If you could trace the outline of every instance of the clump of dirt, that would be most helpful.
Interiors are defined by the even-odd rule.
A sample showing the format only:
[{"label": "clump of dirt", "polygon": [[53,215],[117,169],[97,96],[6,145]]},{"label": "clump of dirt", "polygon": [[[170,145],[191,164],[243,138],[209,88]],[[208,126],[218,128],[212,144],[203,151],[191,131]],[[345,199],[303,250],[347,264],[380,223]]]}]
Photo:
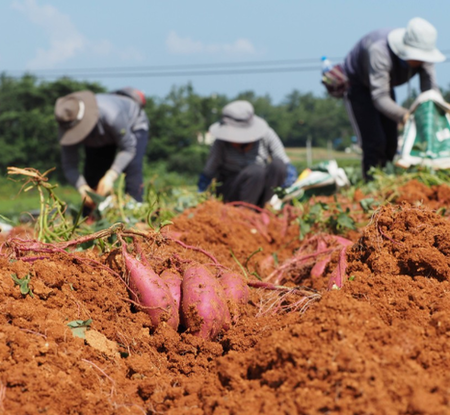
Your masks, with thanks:
[{"label": "clump of dirt", "polygon": [[450,202],[450,186],[446,185],[447,184],[436,185],[429,187],[417,180],[411,180],[398,189],[398,195],[395,199],[396,204],[401,204],[402,202],[406,202],[410,204],[423,205],[436,210],[442,207],[447,207]]},{"label": "clump of dirt", "polygon": [[[131,304],[125,283],[119,248],[103,254],[92,251],[78,252],[57,251],[23,252],[10,249],[15,243],[9,239],[2,249],[0,261],[0,413],[24,415],[40,413],[52,414],[199,414],[350,413],[441,414],[450,413],[449,385],[450,377],[450,301],[448,220],[427,207],[403,204],[382,207],[355,237],[353,246],[347,248],[347,280],[341,290],[326,290],[326,284],[319,285],[317,296],[295,312],[285,312],[286,308],[273,306],[286,292],[251,288],[251,300],[239,309],[239,318],[213,341],[205,341],[182,330],[176,331],[164,324],[153,331],[147,314]],[[182,269],[192,261],[201,262],[215,273],[224,268],[243,273],[256,282],[255,271],[267,278],[273,271],[300,252],[309,252],[311,239],[300,239],[298,226],[290,209],[278,214],[210,201],[188,211],[173,220],[174,225],[142,241],[141,248],[158,272],[166,268]],[[304,268],[297,273],[290,267],[289,276],[310,287],[317,284]],[[30,278],[30,291],[22,291],[11,275],[21,279]],[[332,259],[322,276],[313,277],[328,282],[335,263]]]},{"label": "clump of dirt", "polygon": [[421,276],[432,278],[442,281],[450,279],[450,265],[448,259],[450,252],[450,221],[421,206],[412,206],[404,202],[401,206],[384,206],[372,218],[372,222],[364,229],[363,234],[353,250],[353,257],[358,257],[362,268],[378,274],[387,273],[394,275],[408,275],[412,277]]}]

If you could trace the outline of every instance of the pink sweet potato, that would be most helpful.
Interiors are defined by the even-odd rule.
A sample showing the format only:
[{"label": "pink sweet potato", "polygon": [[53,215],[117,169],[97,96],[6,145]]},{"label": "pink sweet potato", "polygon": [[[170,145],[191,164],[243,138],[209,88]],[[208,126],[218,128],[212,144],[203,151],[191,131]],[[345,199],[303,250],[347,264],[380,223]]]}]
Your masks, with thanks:
[{"label": "pink sweet potato", "polygon": [[128,253],[126,244],[122,240],[122,253],[126,268],[129,274],[129,285],[134,302],[140,304],[150,317],[153,327],[157,327],[161,322],[166,321],[168,325],[177,330],[179,323],[179,313],[178,308],[167,285],[163,280],[151,267],[140,262],[132,255]]},{"label": "pink sweet potato", "polygon": [[232,272],[225,272],[220,275],[219,282],[224,290],[225,297],[231,314],[233,323],[236,323],[239,319],[240,315],[240,311],[239,307],[241,304],[245,304],[249,301],[250,291],[247,282],[240,274]]},{"label": "pink sweet potato", "polygon": [[231,301],[237,304],[244,304],[248,302],[250,293],[249,288],[246,281],[240,274],[232,272],[225,272],[220,275],[219,281],[224,290],[227,300]]},{"label": "pink sweet potato", "polygon": [[176,304],[178,312],[180,310],[181,294],[181,285],[182,279],[180,275],[175,270],[166,269],[159,275],[167,285],[169,289]]},{"label": "pink sweet potato", "polygon": [[231,319],[229,310],[226,301],[224,291],[216,277],[205,267],[201,265],[191,265],[185,270],[181,287],[181,314],[183,322],[189,332],[204,339],[211,340],[215,338],[222,330],[228,330],[231,324]]}]

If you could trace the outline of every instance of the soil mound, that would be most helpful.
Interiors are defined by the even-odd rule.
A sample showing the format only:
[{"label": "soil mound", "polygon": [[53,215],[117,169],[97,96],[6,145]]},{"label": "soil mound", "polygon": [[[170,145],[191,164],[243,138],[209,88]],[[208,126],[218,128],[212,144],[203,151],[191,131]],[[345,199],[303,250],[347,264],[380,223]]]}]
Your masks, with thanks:
[{"label": "soil mound", "polygon": [[[321,276],[311,277],[312,264],[298,263],[289,269],[285,283],[297,282],[317,289],[306,307],[286,313],[286,291],[251,289],[251,300],[239,310],[240,318],[214,341],[205,341],[182,330],[176,331],[164,324],[152,331],[148,316],[132,305],[124,282],[120,248],[107,253],[25,250],[23,239],[9,240],[3,246],[0,258],[0,413],[24,415],[45,414],[258,414],[450,414],[450,345],[449,221],[428,208],[406,204],[381,207],[362,231],[355,235],[353,246],[347,247],[346,280],[341,290],[327,290],[327,283],[337,264],[336,251]],[[214,271],[223,268],[267,279],[276,269],[302,253],[316,252],[319,248],[308,239],[299,239],[299,225],[293,220],[294,211],[287,210],[278,215],[257,211],[246,206],[226,205],[211,201],[188,211],[174,220],[174,225],[142,244],[143,251],[158,272],[171,267],[181,270],[190,261],[200,262]]]}]

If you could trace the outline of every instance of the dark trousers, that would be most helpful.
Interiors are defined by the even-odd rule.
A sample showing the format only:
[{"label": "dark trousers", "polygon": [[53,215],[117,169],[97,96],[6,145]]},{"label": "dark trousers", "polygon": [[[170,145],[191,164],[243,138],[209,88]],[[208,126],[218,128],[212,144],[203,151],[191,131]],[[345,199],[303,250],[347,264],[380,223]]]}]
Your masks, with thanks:
[{"label": "dark trousers", "polygon": [[[136,154],[124,171],[125,175],[125,192],[139,202],[143,202],[143,162],[148,141],[148,131],[144,130],[139,130],[134,132],[137,140]],[[116,145],[97,148],[89,147],[85,147],[85,151],[86,157],[84,167],[84,175],[89,186],[95,190],[100,180],[113,163],[117,150]]]},{"label": "dark trousers", "polygon": [[[350,104],[350,112],[354,113],[349,115],[351,120],[356,134],[362,147],[363,155],[363,175],[366,180],[370,180],[371,178],[368,172],[371,167],[384,167],[388,161],[392,161],[396,153],[398,144],[398,139],[397,122],[387,117],[376,109],[373,103],[369,89],[361,86],[355,86],[351,85],[347,98]],[[391,90],[391,96],[395,101],[395,95],[393,90]]]},{"label": "dark trousers", "polygon": [[241,201],[246,202],[257,206],[262,207],[270,200],[274,193],[272,189],[283,184],[286,177],[287,169],[286,164],[279,159],[274,159],[270,164],[263,166],[253,164],[248,166],[238,173],[230,173],[219,177],[219,182],[223,183],[217,188],[217,193],[223,196],[224,202]]}]

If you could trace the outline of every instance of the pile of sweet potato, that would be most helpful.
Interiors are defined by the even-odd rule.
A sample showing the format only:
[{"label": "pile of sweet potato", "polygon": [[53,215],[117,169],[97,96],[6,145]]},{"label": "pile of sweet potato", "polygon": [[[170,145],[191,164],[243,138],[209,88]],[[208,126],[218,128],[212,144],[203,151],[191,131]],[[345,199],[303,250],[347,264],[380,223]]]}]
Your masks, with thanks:
[{"label": "pile of sweet potato", "polygon": [[177,271],[167,270],[158,275],[147,262],[138,260],[133,254],[128,252],[127,245],[122,239],[122,253],[129,280],[129,290],[134,301],[147,312],[154,328],[165,322],[177,331],[181,326],[194,335],[207,339],[212,340],[222,331],[228,330],[231,325],[231,317],[230,310],[249,300],[249,288],[243,277],[236,273],[226,272],[216,276],[206,267],[200,264],[191,264],[187,266],[182,276]]}]

